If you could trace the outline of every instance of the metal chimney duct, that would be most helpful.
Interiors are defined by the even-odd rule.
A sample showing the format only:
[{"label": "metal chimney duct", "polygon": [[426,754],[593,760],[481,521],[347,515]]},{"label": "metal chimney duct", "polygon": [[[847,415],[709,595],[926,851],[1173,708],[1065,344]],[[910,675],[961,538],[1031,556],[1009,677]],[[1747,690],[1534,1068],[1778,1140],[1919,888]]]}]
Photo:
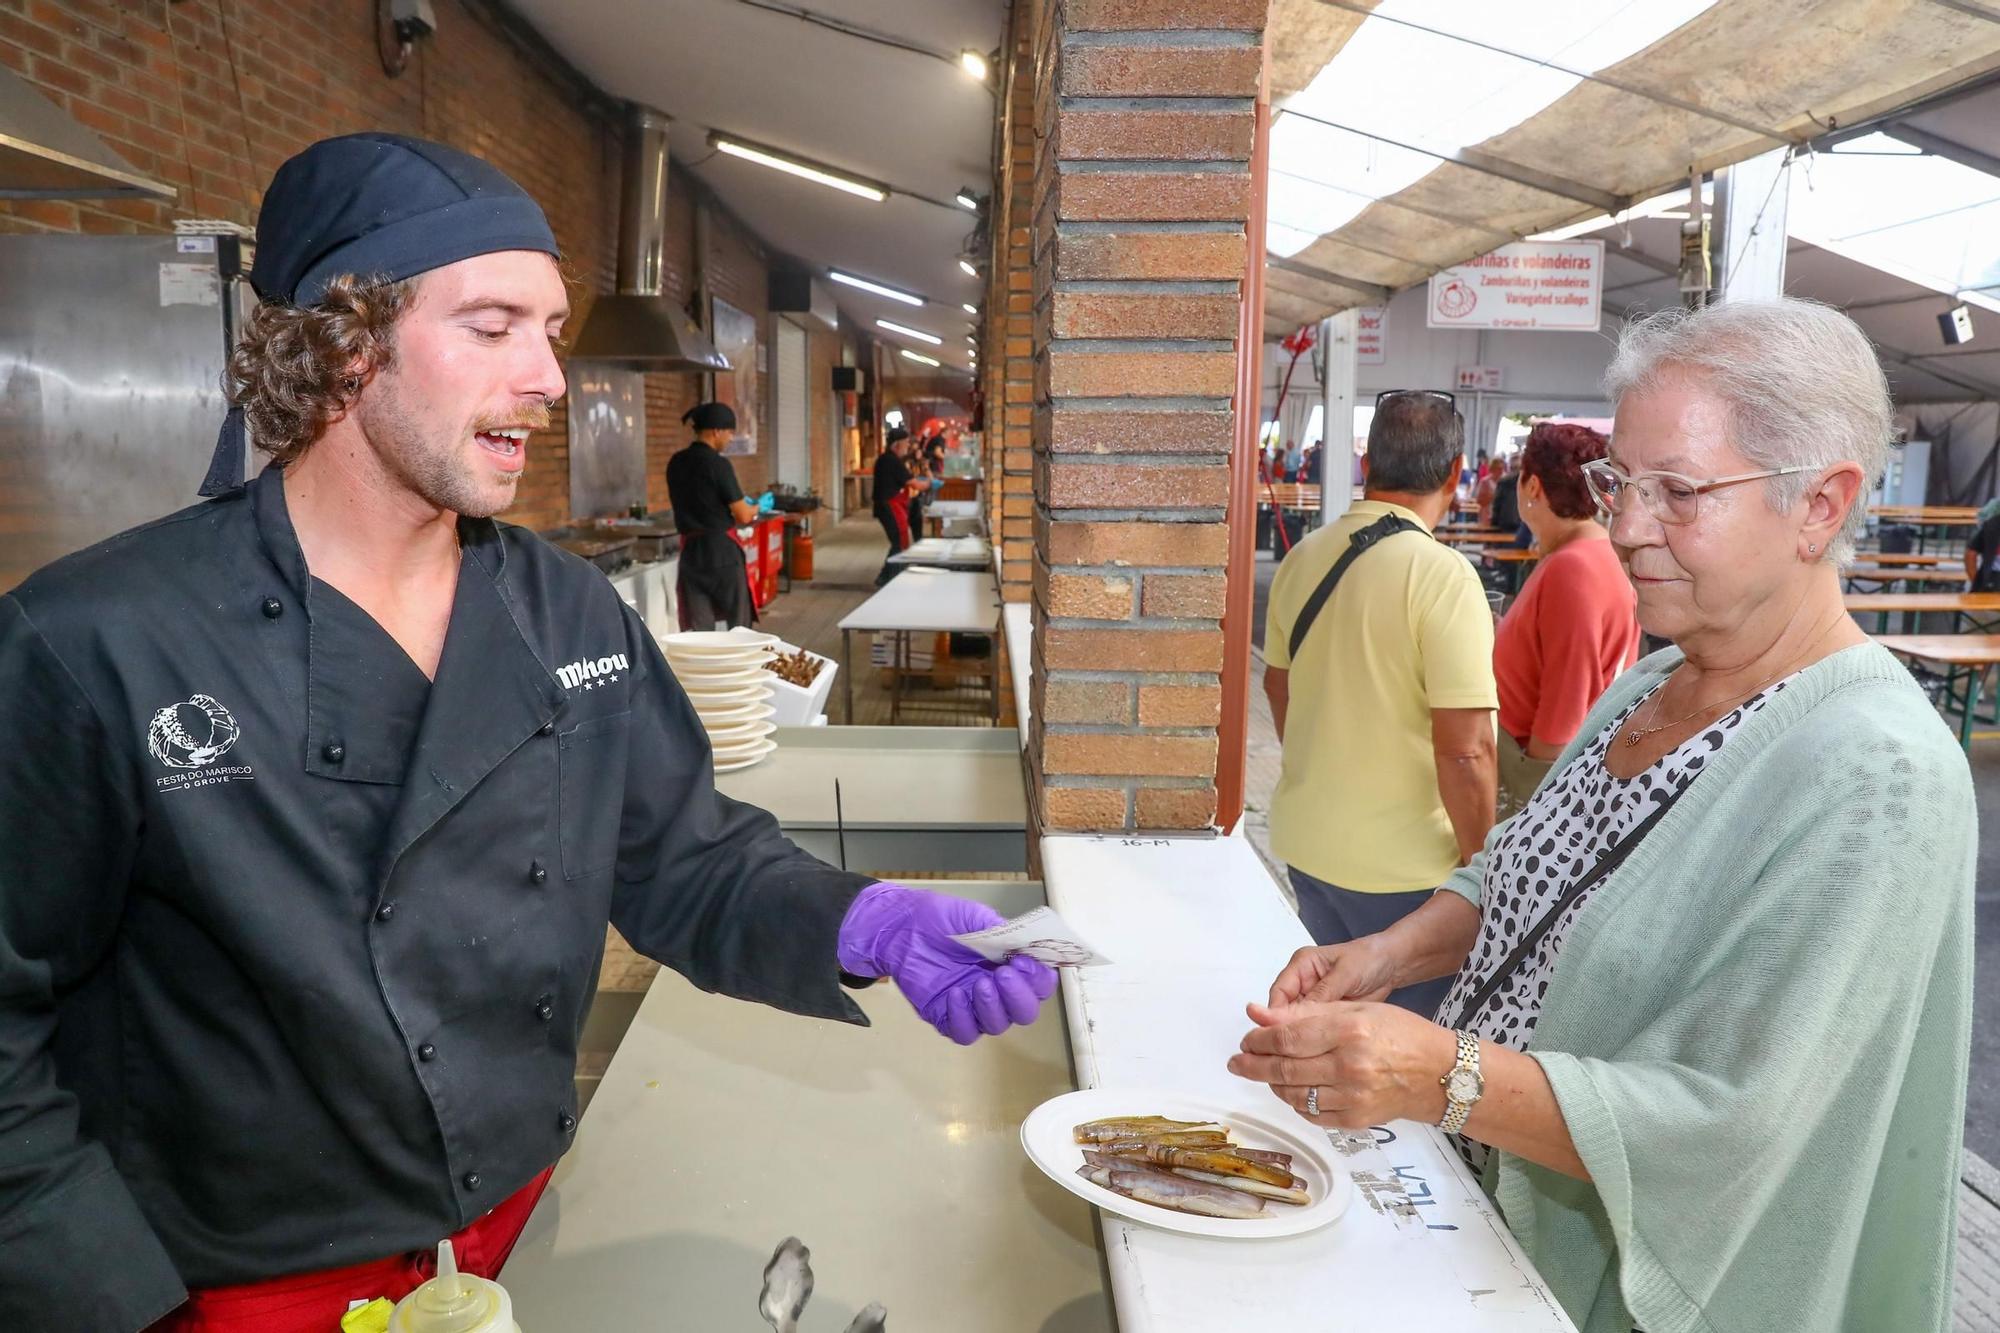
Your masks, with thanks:
[{"label": "metal chimney duct", "polygon": [[634,102],[628,105],[618,249],[618,294],[596,297],[571,352],[575,359],[610,362],[644,371],[729,371],[730,365],[673,300],[662,295],[666,196],[668,181],[667,115]]},{"label": "metal chimney duct", "polygon": [[173,201],[176,191],[141,174],[19,76],[0,67],[0,198],[90,199],[95,198],[147,198]]}]

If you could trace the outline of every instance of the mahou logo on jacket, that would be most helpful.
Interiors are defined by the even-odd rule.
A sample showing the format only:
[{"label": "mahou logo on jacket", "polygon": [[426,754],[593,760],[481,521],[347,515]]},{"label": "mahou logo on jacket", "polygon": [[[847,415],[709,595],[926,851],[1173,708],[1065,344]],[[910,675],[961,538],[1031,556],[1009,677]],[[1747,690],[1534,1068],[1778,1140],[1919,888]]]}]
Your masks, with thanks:
[{"label": "mahou logo on jacket", "polygon": [[191,699],[162,708],[155,713],[148,728],[148,746],[155,758],[172,770],[194,770],[156,779],[156,786],[167,791],[250,778],[254,771],[247,765],[214,767],[241,737],[241,727],[225,707],[211,696],[196,693]]}]

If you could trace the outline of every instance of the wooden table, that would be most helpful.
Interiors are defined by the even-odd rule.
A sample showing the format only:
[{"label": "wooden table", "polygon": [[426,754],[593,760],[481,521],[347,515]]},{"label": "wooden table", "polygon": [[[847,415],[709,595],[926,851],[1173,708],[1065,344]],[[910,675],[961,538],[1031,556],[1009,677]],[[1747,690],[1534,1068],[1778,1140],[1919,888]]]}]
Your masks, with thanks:
[{"label": "wooden table", "polygon": [[1882,522],[1913,527],[1916,531],[1917,551],[1921,553],[1926,539],[1934,528],[1940,541],[1951,535],[1951,529],[1974,529],[1978,527],[1977,510],[1963,507],[1885,507],[1872,508],[1870,512]]},{"label": "wooden table", "polygon": [[1959,732],[1962,746],[1968,749],[1975,717],[1988,675],[1996,664],[2000,664],[2000,634],[1878,636],[1876,641],[1894,654],[1945,667],[1947,706],[1963,704]]},{"label": "wooden table", "polygon": [[1883,585],[1901,585],[1912,587],[1919,585],[1942,585],[1957,588],[1964,588],[1970,582],[1963,569],[1924,567],[1889,567],[1856,564],[1842,570],[1843,580],[1850,585],[1859,582],[1875,584],[1877,590],[1882,590]]},{"label": "wooden table", "polygon": [[1897,554],[1872,551],[1861,551],[1856,554],[1856,563],[1886,566],[1940,566],[1953,562],[1957,557],[1934,554]]},{"label": "wooden table", "polygon": [[1964,625],[1966,617],[1975,614],[2000,615],[2000,593],[1849,593],[1844,599],[1847,610],[1856,615],[1875,613],[1878,617],[1877,634],[1886,633],[1889,613],[1903,613],[1907,628],[1911,617],[1928,612],[1951,613],[1957,617],[1955,624]]}]

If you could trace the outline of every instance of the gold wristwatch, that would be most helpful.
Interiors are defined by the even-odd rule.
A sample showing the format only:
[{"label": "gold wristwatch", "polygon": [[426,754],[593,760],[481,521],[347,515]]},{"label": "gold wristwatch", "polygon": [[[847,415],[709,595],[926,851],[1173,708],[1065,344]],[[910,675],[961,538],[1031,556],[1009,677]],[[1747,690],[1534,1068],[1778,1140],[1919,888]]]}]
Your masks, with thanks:
[{"label": "gold wristwatch", "polygon": [[1457,1061],[1439,1080],[1447,1099],[1447,1110],[1438,1125],[1444,1132],[1454,1134],[1460,1133],[1470,1112],[1483,1094],[1484,1084],[1480,1068],[1478,1039],[1465,1031],[1457,1031]]}]

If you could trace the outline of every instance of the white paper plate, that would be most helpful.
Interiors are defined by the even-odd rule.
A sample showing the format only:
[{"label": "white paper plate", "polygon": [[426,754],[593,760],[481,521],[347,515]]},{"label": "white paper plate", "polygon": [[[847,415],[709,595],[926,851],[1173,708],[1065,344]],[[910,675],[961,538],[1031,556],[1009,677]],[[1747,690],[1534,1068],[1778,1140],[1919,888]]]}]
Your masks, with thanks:
[{"label": "white paper plate", "polygon": [[745,744],[761,741],[777,728],[774,722],[762,719],[747,719],[741,722],[720,726],[708,725],[705,718],[704,723],[714,750],[732,750]]},{"label": "white paper plate", "polygon": [[728,677],[743,673],[761,671],[772,655],[766,650],[751,649],[732,655],[711,654],[696,658],[677,658],[670,656],[669,661],[677,677],[682,679]]},{"label": "white paper plate", "polygon": [[728,654],[748,649],[768,650],[779,642],[776,636],[740,627],[724,631],[683,631],[660,636],[661,646],[670,658],[681,656],[703,656],[715,654]]},{"label": "white paper plate", "polygon": [[715,693],[743,686],[765,686],[771,678],[759,664],[737,665],[732,664],[723,670],[690,670],[678,665],[673,668],[676,677],[689,692]]},{"label": "white paper plate", "polygon": [[760,692],[748,696],[744,701],[712,706],[707,697],[695,700],[697,711],[705,727],[711,730],[752,722],[762,721],[772,718],[778,710],[768,697]]},{"label": "white paper plate", "polygon": [[718,754],[714,758],[713,772],[720,773],[733,771],[749,767],[761,761],[777,748],[776,743],[767,739],[759,742],[742,754],[730,757]]},{"label": "white paper plate", "polygon": [[711,744],[713,755],[724,758],[733,758],[760,746],[777,743],[770,737],[775,725],[768,723],[753,724],[764,729],[760,731],[752,730],[729,736],[713,738]]},{"label": "white paper plate", "polygon": [[[1156,1228],[1193,1235],[1235,1239],[1262,1239],[1298,1235],[1328,1225],[1340,1217],[1352,1199],[1353,1186],[1325,1131],[1282,1109],[1266,1114],[1165,1089],[1101,1088],[1065,1093],[1038,1106],[1023,1123],[1020,1137],[1030,1160],[1060,1185],[1109,1213]],[[1088,1121],[1126,1115],[1158,1115],[1180,1120],[1220,1122],[1230,1127],[1232,1140],[1245,1147],[1290,1153],[1293,1173],[1303,1178],[1313,1201],[1303,1207],[1268,1202],[1269,1218],[1234,1220],[1188,1214],[1132,1200],[1091,1183],[1076,1173],[1083,1164],[1083,1146],[1074,1142],[1074,1126]]]}]

